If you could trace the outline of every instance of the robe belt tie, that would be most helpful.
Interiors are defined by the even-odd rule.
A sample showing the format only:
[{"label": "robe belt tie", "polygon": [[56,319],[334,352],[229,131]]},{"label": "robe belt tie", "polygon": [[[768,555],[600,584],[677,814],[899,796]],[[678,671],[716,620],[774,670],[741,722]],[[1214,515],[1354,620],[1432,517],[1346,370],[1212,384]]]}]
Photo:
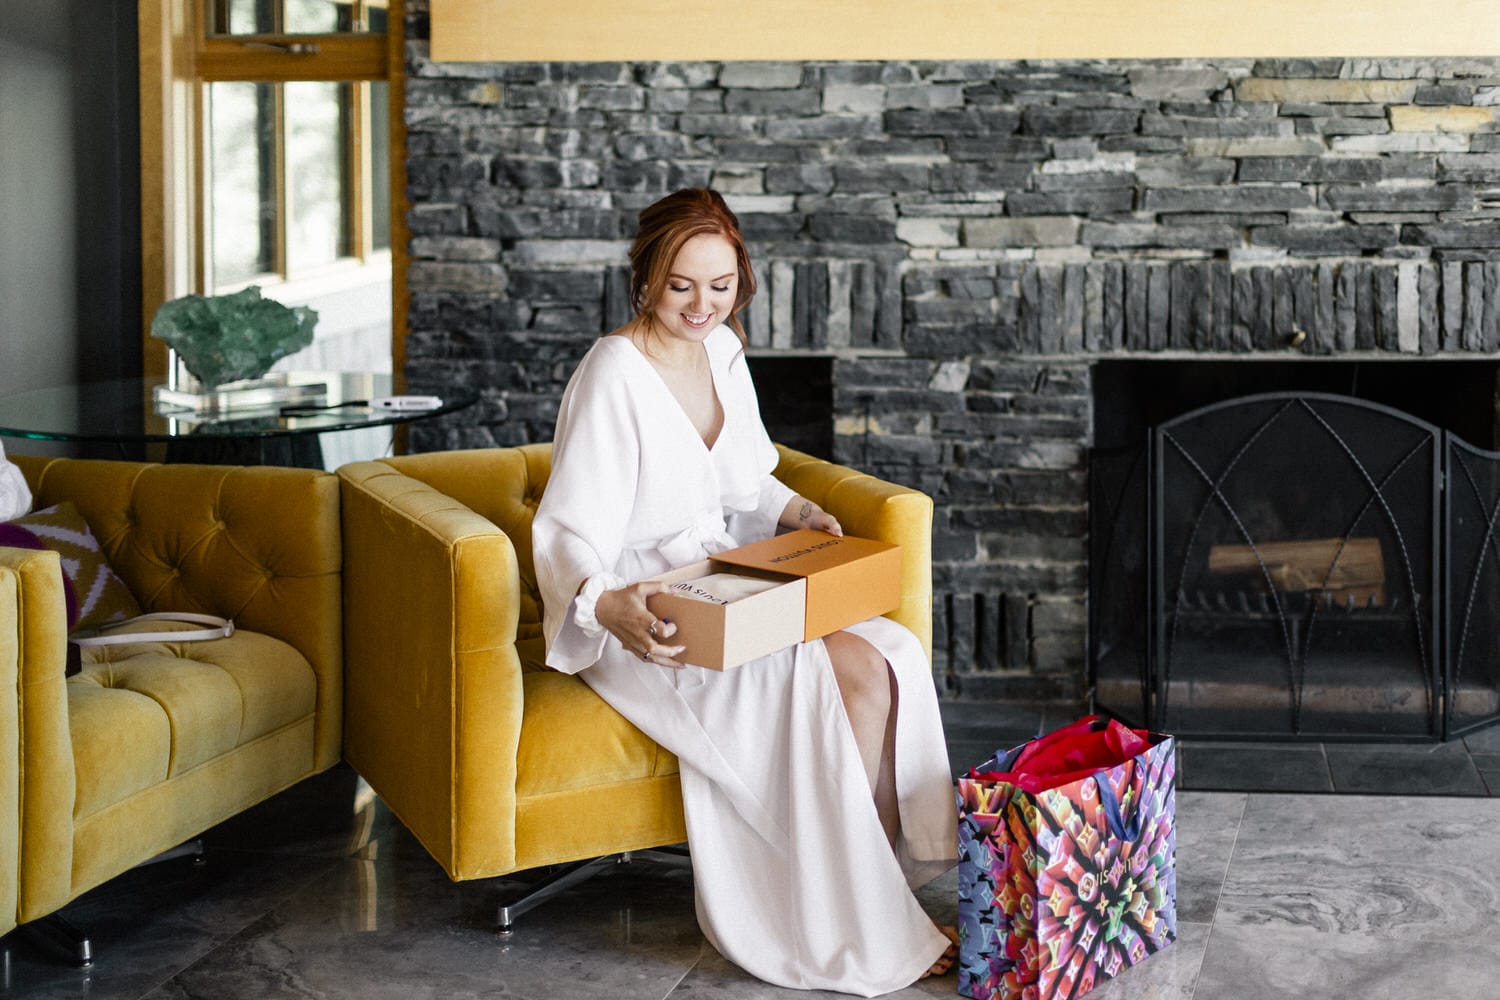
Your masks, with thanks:
[{"label": "robe belt tie", "polygon": [[654,542],[642,547],[656,550],[670,567],[676,568],[699,560],[734,547],[737,543],[728,533],[723,514],[717,511],[705,511],[688,527],[660,542]]}]

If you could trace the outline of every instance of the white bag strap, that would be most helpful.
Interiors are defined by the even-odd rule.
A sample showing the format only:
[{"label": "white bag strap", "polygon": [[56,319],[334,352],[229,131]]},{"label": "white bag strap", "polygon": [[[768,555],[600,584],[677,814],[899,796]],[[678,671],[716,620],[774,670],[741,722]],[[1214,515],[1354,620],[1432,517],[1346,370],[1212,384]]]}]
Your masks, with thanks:
[{"label": "white bag strap", "polygon": [[[233,635],[235,630],[232,620],[213,615],[184,612],[161,612],[143,614],[126,620],[105,625],[93,633],[81,636],[70,636],[69,641],[80,646],[97,646],[119,644],[153,642],[186,642],[226,638]],[[133,632],[110,635],[101,635],[96,632],[146,621],[181,621],[210,626],[206,628],[190,630],[167,630],[151,632]]]}]

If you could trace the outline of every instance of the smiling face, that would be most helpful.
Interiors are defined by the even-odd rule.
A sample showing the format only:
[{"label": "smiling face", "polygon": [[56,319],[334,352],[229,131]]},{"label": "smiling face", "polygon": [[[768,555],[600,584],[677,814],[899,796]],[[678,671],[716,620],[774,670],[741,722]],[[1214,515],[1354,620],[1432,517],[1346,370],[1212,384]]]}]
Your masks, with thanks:
[{"label": "smiling face", "polygon": [[730,326],[743,345],[747,339],[738,315],[748,304],[757,287],[737,218],[719,193],[707,188],[685,188],[662,198],[640,211],[638,232],[630,250],[630,302],[645,333],[659,326],[656,338],[679,342],[683,336],[700,341],[720,323]]},{"label": "smiling face", "polygon": [[734,308],[738,291],[738,261],[734,247],[727,239],[715,232],[692,237],[684,244],[674,260],[661,293],[650,310],[655,326],[661,333],[692,342],[702,342],[711,331],[728,320]]}]

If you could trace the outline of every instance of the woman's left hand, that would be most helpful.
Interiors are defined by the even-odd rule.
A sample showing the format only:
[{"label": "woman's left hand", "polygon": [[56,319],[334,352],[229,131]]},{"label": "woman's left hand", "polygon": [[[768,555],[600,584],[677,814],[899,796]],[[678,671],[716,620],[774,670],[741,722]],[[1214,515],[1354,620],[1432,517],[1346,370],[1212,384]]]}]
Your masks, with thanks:
[{"label": "woman's left hand", "polygon": [[843,537],[843,529],[835,517],[820,509],[809,518],[804,526],[813,529],[823,531],[837,537]]},{"label": "woman's left hand", "polygon": [[796,495],[787,505],[779,520],[779,526],[787,528],[796,529],[805,528],[822,531],[837,537],[843,537],[843,529],[836,518],[811,501]]}]

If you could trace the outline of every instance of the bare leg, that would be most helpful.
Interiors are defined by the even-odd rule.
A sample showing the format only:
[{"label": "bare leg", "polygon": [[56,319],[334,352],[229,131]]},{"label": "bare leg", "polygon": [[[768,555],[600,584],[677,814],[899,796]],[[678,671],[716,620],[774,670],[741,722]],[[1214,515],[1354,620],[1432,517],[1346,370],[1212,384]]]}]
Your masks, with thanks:
[{"label": "bare leg", "polygon": [[825,638],[825,643],[884,832],[893,846],[900,826],[894,775],[894,757],[897,687],[888,663],[869,642],[851,633],[839,632]]},{"label": "bare leg", "polygon": [[[839,632],[825,638],[825,643],[871,790],[884,832],[893,848],[899,829],[899,813],[895,789],[894,752],[898,694],[894,673],[879,651],[864,639],[847,632]],[[924,974],[924,978],[945,975],[952,971],[958,955],[957,932],[955,927],[939,925],[939,930],[953,942]]]}]

